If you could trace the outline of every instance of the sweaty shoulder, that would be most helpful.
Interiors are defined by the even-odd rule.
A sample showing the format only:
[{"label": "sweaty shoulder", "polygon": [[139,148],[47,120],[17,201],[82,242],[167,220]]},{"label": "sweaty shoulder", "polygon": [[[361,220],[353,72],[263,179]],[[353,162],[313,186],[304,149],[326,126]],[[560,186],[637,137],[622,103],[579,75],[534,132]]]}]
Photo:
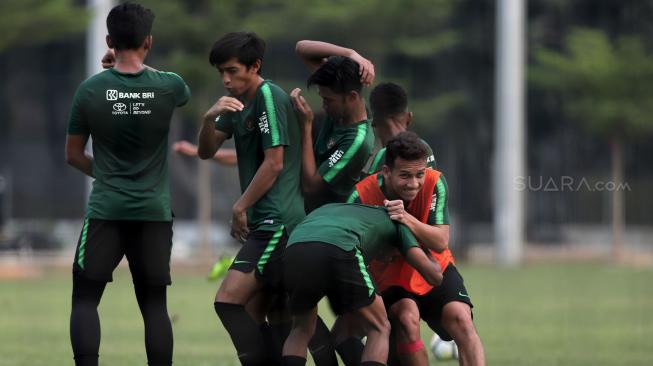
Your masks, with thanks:
[{"label": "sweaty shoulder", "polygon": [[260,97],[267,98],[272,97],[275,104],[286,103],[286,102],[290,103],[290,98],[287,92],[280,87],[272,82],[266,79],[261,87],[258,92],[260,95]]}]

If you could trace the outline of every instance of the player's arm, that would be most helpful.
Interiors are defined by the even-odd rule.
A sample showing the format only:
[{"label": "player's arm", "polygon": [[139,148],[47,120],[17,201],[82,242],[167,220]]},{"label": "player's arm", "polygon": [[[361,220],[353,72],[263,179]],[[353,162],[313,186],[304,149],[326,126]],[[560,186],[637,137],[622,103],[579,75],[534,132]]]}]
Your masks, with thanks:
[{"label": "player's arm", "polygon": [[254,205],[257,201],[261,199],[273,185],[283,169],[284,146],[276,146],[264,150],[264,159],[250,183],[245,191],[232,207],[232,236],[242,241],[246,238],[248,232],[246,210]]},{"label": "player's arm", "polygon": [[306,101],[304,97],[300,95],[301,89],[295,88],[290,95],[297,117],[300,127],[302,150],[302,164],[301,175],[302,191],[308,195],[313,195],[322,192],[328,188],[327,184],[319,173],[314,154],[313,147],[312,129],[313,123],[313,112],[310,106]]},{"label": "player's arm", "polygon": [[421,243],[427,247],[439,253],[447,249],[449,240],[449,225],[439,224],[441,225],[433,225],[422,222],[406,211],[405,210],[403,201],[401,199],[389,201],[387,199],[384,203],[392,220],[399,222],[407,226],[417,239]]},{"label": "player's arm", "polygon": [[216,129],[216,118],[226,113],[242,111],[244,105],[238,99],[227,96],[223,96],[205,113],[198,138],[198,156],[203,160],[213,158],[220,147],[229,136],[223,131]]},{"label": "player's arm", "polygon": [[432,257],[427,256],[424,249],[419,246],[416,238],[410,230],[404,224],[399,224],[396,226],[397,234],[397,246],[408,263],[420,273],[428,283],[434,286],[439,286],[442,281],[442,271],[438,262],[431,259]]},{"label": "player's arm", "polygon": [[371,85],[374,80],[375,72],[372,62],[364,58],[355,50],[320,41],[303,40],[296,43],[296,52],[307,65],[312,72],[316,70],[329,56],[345,56],[350,58],[359,64],[362,85]]},{"label": "player's arm", "polygon": [[[237,159],[236,150],[231,148],[220,148],[214,155],[212,159],[218,163],[229,166],[235,166],[237,163]],[[187,141],[183,140],[174,143],[172,147],[173,151],[185,156],[194,157],[198,157],[198,146]]]},{"label": "player's arm", "polygon": [[408,263],[418,271],[427,282],[433,286],[438,286],[442,283],[443,275],[439,263],[430,259],[420,247],[412,247],[406,251],[405,256],[406,262]]},{"label": "player's arm", "polygon": [[65,158],[67,163],[76,168],[88,176],[93,177],[92,169],[93,157],[87,154],[85,148],[89,135],[87,134],[80,135],[76,134],[67,134],[65,146]]}]

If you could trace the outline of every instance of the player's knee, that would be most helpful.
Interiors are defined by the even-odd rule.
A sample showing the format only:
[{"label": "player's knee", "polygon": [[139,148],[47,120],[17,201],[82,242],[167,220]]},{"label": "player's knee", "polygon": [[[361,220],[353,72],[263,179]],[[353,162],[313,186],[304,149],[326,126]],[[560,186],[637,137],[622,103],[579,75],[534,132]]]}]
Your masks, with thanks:
[{"label": "player's knee", "polygon": [[371,326],[370,330],[378,333],[385,337],[389,337],[391,329],[391,325],[390,321],[386,318],[382,318],[384,319],[376,319],[371,325]]},{"label": "player's knee", "polygon": [[410,340],[413,341],[419,338],[420,322],[419,315],[412,312],[405,312],[401,314],[398,314],[397,321],[398,319],[398,324],[403,332],[411,338],[416,338]]},{"label": "player's knee", "polygon": [[451,328],[455,329],[454,333],[461,337],[465,337],[465,338],[473,336],[476,332],[470,313],[459,311],[449,316],[449,324]]}]

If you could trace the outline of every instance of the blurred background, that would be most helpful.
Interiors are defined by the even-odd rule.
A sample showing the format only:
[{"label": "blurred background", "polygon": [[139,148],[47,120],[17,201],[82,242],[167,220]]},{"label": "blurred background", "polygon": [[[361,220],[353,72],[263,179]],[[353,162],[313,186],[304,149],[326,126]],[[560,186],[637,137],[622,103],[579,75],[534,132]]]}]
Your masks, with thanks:
[{"label": "blurred background", "polygon": [[[220,0],[139,1],[155,12],[153,49],[146,62],[153,67],[180,74],[192,89],[192,101],[175,113],[169,143],[183,139],[195,142],[201,115],[224,93],[218,72],[208,64],[208,51],[215,40],[228,31],[252,30],[268,42],[262,74],[287,90],[305,86],[308,72],[293,50],[300,39],[317,39],[353,48],[376,65],[376,83],[393,80],[408,91],[409,107],[415,114],[413,129],[433,147],[438,167],[446,176],[450,192],[449,209],[452,220],[451,246],[472,289],[487,295],[477,308],[495,306],[493,292],[480,286],[489,278],[498,289],[511,286],[509,280],[527,273],[535,282],[557,273],[561,282],[573,281],[570,291],[613,276],[614,286],[633,291],[618,297],[623,308],[608,307],[596,314],[579,304],[578,314],[601,322],[607,314],[621,313],[634,323],[617,341],[620,351],[633,357],[622,363],[623,358],[565,358],[576,346],[560,339],[560,326],[533,335],[531,347],[539,351],[537,337],[552,336],[537,364],[649,364],[653,358],[652,288],[649,283],[653,273],[653,142],[653,0],[514,0],[523,6],[523,98],[512,101],[523,108],[523,162],[517,175],[507,177],[508,190],[522,198],[518,220],[506,224],[518,227],[516,260],[502,263],[496,209],[502,202],[494,175],[504,163],[497,153],[497,103],[498,1],[482,0]],[[100,60],[89,60],[88,45],[93,9],[83,0],[2,0],[0,8],[0,212],[0,297],[22,286],[12,279],[39,278],[55,268],[69,269],[84,213],[88,182],[81,173],[64,163],[64,143],[71,100],[77,86],[88,76],[87,62],[100,66]],[[229,209],[239,193],[236,169],[170,153],[173,207],[176,216],[173,264],[194,268],[236,248],[228,234]],[[525,364],[527,359],[513,358],[511,346],[501,343],[507,332],[493,334],[490,325],[504,324],[505,307],[496,305],[497,315],[485,317],[486,353],[497,364]],[[321,103],[314,89],[306,93],[316,112]],[[587,269],[576,282],[566,277],[579,268]],[[555,298],[558,285],[541,295]],[[590,343],[586,352],[599,348],[605,343]],[[212,220],[207,229],[207,206]]]}]

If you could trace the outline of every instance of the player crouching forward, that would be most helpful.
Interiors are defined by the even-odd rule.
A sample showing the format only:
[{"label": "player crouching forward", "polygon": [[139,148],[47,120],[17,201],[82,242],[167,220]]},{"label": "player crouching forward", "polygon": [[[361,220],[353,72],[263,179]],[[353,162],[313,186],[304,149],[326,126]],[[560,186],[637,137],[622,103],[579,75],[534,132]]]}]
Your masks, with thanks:
[{"label": "player crouching forward", "polygon": [[317,303],[326,295],[334,312],[339,316],[348,315],[356,318],[367,339],[360,366],[385,365],[388,354],[388,341],[390,326],[382,299],[377,293],[364,264],[376,256],[381,256],[396,247],[411,265],[419,271],[430,284],[437,285],[442,282],[442,274],[438,263],[431,260],[419,246],[415,237],[405,225],[392,221],[385,208],[364,205],[335,203],[322,206],[310,214],[290,236],[283,259],[284,277],[289,294],[290,310],[293,316],[292,330],[283,347],[283,366],[305,365],[308,342],[314,332],[317,314]]},{"label": "player crouching forward", "polygon": [[[433,288],[408,264],[399,255],[389,263],[373,261],[369,268],[386,306],[393,326],[392,338],[396,344],[396,353],[400,363],[405,366],[428,366],[427,355],[420,337],[420,317],[445,340],[455,340],[460,349],[460,365],[485,365],[482,343],[473,325],[471,309],[472,304],[462,278],[455,266],[453,256],[448,248],[449,226],[447,203],[448,192],[444,177],[439,171],[427,168],[428,150],[416,134],[405,130],[389,140],[386,151],[385,164],[381,173],[370,176],[358,183],[349,201],[357,203],[386,206],[391,219],[407,226],[422,245],[430,249],[433,256],[439,263],[444,276],[442,285]],[[391,352],[390,364],[397,364]]]}]

